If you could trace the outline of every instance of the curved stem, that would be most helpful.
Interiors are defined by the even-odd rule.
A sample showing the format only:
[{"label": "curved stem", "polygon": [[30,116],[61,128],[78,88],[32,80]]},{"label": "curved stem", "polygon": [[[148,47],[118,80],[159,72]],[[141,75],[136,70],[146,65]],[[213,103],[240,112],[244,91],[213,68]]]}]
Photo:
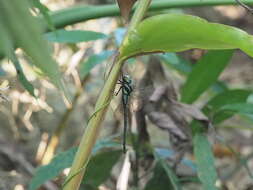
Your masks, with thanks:
[{"label": "curved stem", "polygon": [[[120,12],[116,4],[111,5],[93,6],[80,6],[63,9],[59,11],[52,12],[50,13],[52,21],[56,28],[62,28],[68,25],[71,25],[76,23],[85,21],[90,19],[94,19],[103,17],[118,16]],[[196,0],[157,0],[152,2],[150,6],[149,11],[157,11],[165,9],[174,8],[194,7],[205,6],[228,5],[238,5],[238,2],[235,0],[202,0],[204,1]],[[253,4],[253,0],[240,0],[242,3],[251,5]],[[46,30],[49,30],[44,19],[41,21],[45,23]]]},{"label": "curved stem", "polygon": [[[77,152],[72,166],[69,174],[66,180],[67,182],[63,189],[66,190],[78,190],[82,179],[85,172],[85,169],[88,163],[89,159],[91,155],[92,149],[95,143],[100,130],[101,125],[104,118],[110,101],[119,75],[124,62],[124,60],[118,55],[115,59],[113,66],[106,81],[99,97],[96,104],[94,113],[90,119],[88,125],[85,130],[84,134],[82,138]],[[134,29],[142,19],[146,11],[151,0],[139,0],[139,2],[135,12],[139,12],[140,13],[135,13],[130,23],[131,29]],[[130,29],[129,29],[127,33],[125,37],[126,39],[131,31]]]}]

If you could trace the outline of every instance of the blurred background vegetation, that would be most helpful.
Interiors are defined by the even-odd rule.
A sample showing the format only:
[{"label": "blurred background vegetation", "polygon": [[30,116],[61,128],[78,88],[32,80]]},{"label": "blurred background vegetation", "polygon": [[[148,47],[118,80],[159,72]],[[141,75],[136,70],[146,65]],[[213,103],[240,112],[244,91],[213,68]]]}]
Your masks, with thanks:
[{"label": "blurred background vegetation", "polygon": [[[85,126],[93,111],[94,105],[105,80],[106,75],[110,69],[114,53],[123,37],[125,30],[125,25],[121,17],[108,17],[96,19],[89,19],[69,25],[60,22],[64,17],[60,11],[73,6],[112,4],[116,2],[109,0],[40,0],[41,4],[35,0],[31,0],[29,5],[31,14],[39,18],[39,21],[27,15],[20,17],[25,6],[15,1],[20,7],[20,12],[15,12],[1,0],[0,15],[0,66],[0,131],[0,189],[13,189],[18,190],[27,189],[36,167],[42,164],[48,164],[54,154],[61,152],[78,145]],[[248,190],[253,188],[252,177],[252,130],[253,116],[247,112],[247,114],[236,114],[221,122],[214,122],[215,133],[211,133],[210,138],[213,143],[213,150],[215,157],[215,161],[220,179],[218,182],[221,189],[238,190]],[[240,99],[252,103],[252,93],[253,71],[252,59],[240,51],[235,51],[231,61],[221,74],[216,82],[201,95],[196,104],[200,108],[218,94],[230,89],[237,92],[234,99]],[[253,25],[252,15],[242,7],[229,5],[229,6],[200,7],[179,9],[166,9],[159,11],[149,11],[148,16],[160,13],[176,12],[196,15],[211,21],[235,26],[253,34],[252,23]],[[162,64],[166,77],[170,78],[177,92],[179,92],[187,77],[198,61],[207,51],[196,49],[176,54],[170,53],[155,56]],[[94,168],[97,163],[103,162],[110,168],[97,168],[97,173],[101,170],[110,173],[112,168],[112,176],[102,177],[102,181],[92,184],[100,189],[115,189],[117,179],[124,161],[119,152],[114,150],[115,160],[110,163],[111,155],[102,155],[106,159],[94,160]],[[100,139],[111,137],[117,144],[121,142],[122,117],[115,114],[115,109],[120,102],[119,97],[115,97],[113,101],[103,125]],[[159,149],[162,155],[170,156],[171,146],[168,133],[149,123],[148,130],[150,137],[151,144]],[[164,175],[160,165],[153,167],[155,175],[151,178],[153,172],[147,171],[139,185],[146,189],[166,189],[170,184],[157,185]],[[125,70],[133,76],[140,73],[148,61],[148,56],[129,60]],[[62,180],[59,176],[54,182],[47,182],[41,189],[58,189]],[[185,189],[200,189],[198,182],[193,183],[190,179],[184,183]],[[185,166],[189,168],[195,159],[190,153],[184,158],[191,163]],[[184,173],[187,169],[183,169],[183,175],[193,177],[197,173],[192,169],[189,175]],[[55,30],[63,27],[72,33]],[[229,98],[231,94],[225,94],[223,101]],[[73,106],[69,105],[68,99],[72,100]],[[54,26],[53,22],[60,23],[59,26]],[[85,189],[94,189],[86,185]],[[44,40],[41,40],[40,35],[44,35]],[[209,114],[211,121],[215,119]],[[236,100],[232,103],[242,103]],[[12,17],[5,16],[12,13]],[[111,168],[119,160],[118,164]],[[20,22],[21,17],[24,22]]]}]

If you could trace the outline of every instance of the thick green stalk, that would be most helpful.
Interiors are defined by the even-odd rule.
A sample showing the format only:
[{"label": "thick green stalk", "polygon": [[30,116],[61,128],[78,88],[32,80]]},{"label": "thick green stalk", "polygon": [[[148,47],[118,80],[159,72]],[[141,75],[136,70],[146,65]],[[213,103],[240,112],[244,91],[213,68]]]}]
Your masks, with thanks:
[{"label": "thick green stalk", "polygon": [[[52,19],[53,22],[56,28],[60,28],[80,22],[82,22],[86,20],[99,18],[103,17],[116,16],[120,14],[119,7],[115,4],[111,5],[93,6],[81,6],[73,7],[54,12],[51,13]],[[171,8],[177,8],[192,7],[205,6],[228,5],[238,5],[238,3],[234,0],[157,0],[152,2],[150,6],[149,11],[156,11]],[[253,4],[253,0],[242,0],[243,3],[248,4]]]},{"label": "thick green stalk", "polygon": [[[88,163],[89,159],[91,155],[92,149],[95,143],[100,130],[101,125],[106,113],[108,106],[113,95],[114,89],[124,61],[119,55],[115,59],[115,61],[111,71],[107,79],[95,106],[95,114],[92,115],[86,128],[84,134],[82,138],[77,152],[72,166],[69,174],[66,180],[66,184],[62,190],[78,190],[82,179],[85,172],[85,169]],[[125,40],[135,27],[136,27],[143,17],[146,11],[151,0],[139,0],[137,7],[130,24],[130,28],[127,34],[126,33]]]}]

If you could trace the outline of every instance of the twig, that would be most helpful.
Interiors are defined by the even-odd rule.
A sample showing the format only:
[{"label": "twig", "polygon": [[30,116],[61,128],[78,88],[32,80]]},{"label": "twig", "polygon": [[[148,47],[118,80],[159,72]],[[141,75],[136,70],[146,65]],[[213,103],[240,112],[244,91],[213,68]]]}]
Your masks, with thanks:
[{"label": "twig", "polygon": [[250,7],[244,3],[240,0],[235,0],[236,2],[248,11],[253,14],[253,8]]}]

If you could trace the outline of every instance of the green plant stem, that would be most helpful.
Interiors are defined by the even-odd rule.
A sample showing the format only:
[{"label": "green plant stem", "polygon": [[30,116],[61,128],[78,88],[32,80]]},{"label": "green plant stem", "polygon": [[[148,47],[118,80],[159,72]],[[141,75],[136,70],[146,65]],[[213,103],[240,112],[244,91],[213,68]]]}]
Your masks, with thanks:
[{"label": "green plant stem", "polygon": [[[62,28],[68,25],[71,25],[76,23],[85,21],[90,19],[94,19],[103,17],[118,16],[120,13],[118,6],[115,4],[111,5],[95,6],[81,6],[68,8],[57,11],[51,13],[52,21],[56,28]],[[152,2],[150,6],[149,11],[157,11],[170,8],[177,8],[192,7],[205,6],[228,5],[238,5],[238,3],[234,0],[157,0]],[[243,0],[240,2],[242,2],[246,4],[253,4],[253,0]],[[49,30],[48,27],[47,30]]]},{"label": "green plant stem", "polygon": [[[118,55],[115,60],[113,67],[111,70],[95,106],[95,114],[90,119],[80,143],[79,147],[69,174],[66,180],[67,182],[63,189],[66,190],[75,190],[79,189],[87,164],[91,155],[92,149],[95,143],[100,130],[101,125],[106,113],[108,105],[107,105],[110,101],[114,91],[115,86],[123,64],[124,60]],[[139,0],[134,16],[132,18],[130,25],[132,30],[136,27],[143,17],[146,11],[151,0]],[[131,32],[130,28],[125,36],[125,40]],[[98,113],[97,110],[101,110]]]}]

